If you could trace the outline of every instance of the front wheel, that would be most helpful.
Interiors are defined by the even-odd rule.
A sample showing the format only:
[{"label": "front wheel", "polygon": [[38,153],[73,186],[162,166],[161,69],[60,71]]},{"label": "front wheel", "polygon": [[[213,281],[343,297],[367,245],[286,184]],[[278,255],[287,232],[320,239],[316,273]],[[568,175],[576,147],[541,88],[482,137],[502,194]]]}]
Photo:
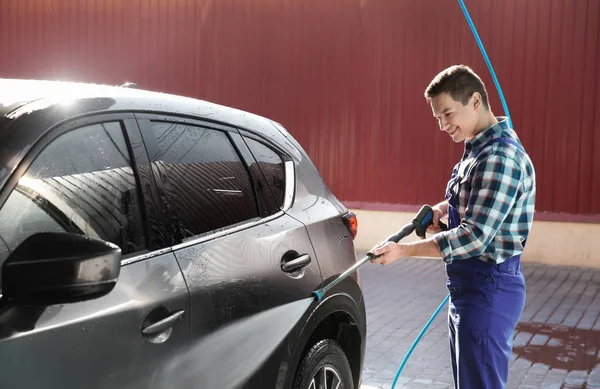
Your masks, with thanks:
[{"label": "front wheel", "polygon": [[293,389],[353,389],[353,384],[352,373],[346,355],[336,342],[330,339],[326,339],[317,343],[311,348],[302,361],[296,374]]}]

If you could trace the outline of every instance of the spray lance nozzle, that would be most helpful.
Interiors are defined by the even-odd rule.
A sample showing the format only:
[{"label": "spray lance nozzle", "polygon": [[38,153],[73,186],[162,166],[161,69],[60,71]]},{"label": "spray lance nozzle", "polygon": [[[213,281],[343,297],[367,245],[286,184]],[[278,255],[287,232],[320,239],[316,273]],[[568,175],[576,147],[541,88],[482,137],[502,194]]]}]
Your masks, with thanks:
[{"label": "spray lance nozzle", "polygon": [[[387,238],[385,242],[392,242],[397,243],[402,239],[409,235],[414,231],[420,238],[425,239],[426,230],[433,224],[433,217],[434,213],[432,207],[424,204],[411,223],[404,226],[401,230]],[[359,267],[373,259],[379,257],[369,251],[366,256],[351,267],[327,285],[320,289],[313,292],[317,300],[320,301],[328,290],[332,288],[348,276],[356,271]],[[447,226],[443,222],[439,221],[439,225],[442,230],[447,230]]]}]

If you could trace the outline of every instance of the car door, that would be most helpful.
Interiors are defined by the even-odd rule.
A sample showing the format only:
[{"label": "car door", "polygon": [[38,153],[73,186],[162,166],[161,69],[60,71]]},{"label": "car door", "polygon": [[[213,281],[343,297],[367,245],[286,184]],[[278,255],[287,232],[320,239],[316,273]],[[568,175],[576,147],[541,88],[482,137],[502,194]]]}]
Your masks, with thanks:
[{"label": "car door", "polygon": [[[182,270],[191,294],[192,342],[199,340],[230,323],[290,302],[310,298],[312,291],[320,287],[322,280],[318,264],[305,226],[283,212],[283,208],[290,205],[294,191],[293,163],[274,153],[279,160],[279,187],[283,189],[276,197],[239,132],[233,128],[219,124],[161,115],[136,114],[146,143],[159,189],[168,205],[170,216],[170,228],[175,237],[174,253]],[[280,374],[286,374],[280,368],[289,350],[283,343],[246,383],[246,387],[274,387]],[[249,336],[270,338],[269,328],[265,327]],[[224,364],[237,360],[230,354]],[[222,344],[223,350],[233,345]]]},{"label": "car door", "polygon": [[48,231],[76,233],[117,244],[122,250],[121,270],[115,287],[110,293],[96,299],[68,304],[36,307],[8,305],[0,312],[0,389],[20,388],[145,388],[158,387],[164,377],[160,375],[172,359],[189,347],[190,334],[189,295],[183,276],[166,237],[146,152],[132,114],[96,116],[72,121],[50,132],[25,160],[20,169],[23,173],[13,187],[3,188],[11,193],[0,209],[0,264],[28,237],[35,233]]}]

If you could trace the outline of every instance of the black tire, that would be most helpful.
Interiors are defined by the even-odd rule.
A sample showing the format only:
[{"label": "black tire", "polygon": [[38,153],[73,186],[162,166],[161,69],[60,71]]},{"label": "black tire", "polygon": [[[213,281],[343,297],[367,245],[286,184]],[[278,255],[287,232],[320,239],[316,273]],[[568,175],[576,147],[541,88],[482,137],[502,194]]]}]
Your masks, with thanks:
[{"label": "black tire", "polygon": [[[293,389],[336,389],[354,389],[351,369],[347,358],[344,352],[336,342],[330,339],[326,339],[318,342],[311,348],[299,365],[294,382]],[[326,377],[326,382],[329,386],[323,387],[321,381],[324,373]],[[336,382],[340,382],[339,388]]]}]

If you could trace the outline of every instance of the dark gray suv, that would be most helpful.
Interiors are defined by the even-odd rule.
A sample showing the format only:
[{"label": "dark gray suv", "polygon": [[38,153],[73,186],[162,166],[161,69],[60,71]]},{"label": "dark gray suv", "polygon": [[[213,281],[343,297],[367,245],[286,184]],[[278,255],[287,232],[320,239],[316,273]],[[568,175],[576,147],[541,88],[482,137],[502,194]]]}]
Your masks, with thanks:
[{"label": "dark gray suv", "polygon": [[[310,297],[312,293],[355,263],[354,240],[358,221],[332,194],[300,145],[278,123],[249,113],[194,99],[122,87],[39,81],[0,80],[0,389],[73,388],[153,388],[162,365],[192,348],[195,343],[234,322]],[[359,388],[365,346],[366,318],[359,278],[357,273],[333,288],[319,303],[315,300],[269,356],[242,383],[243,388]]]}]

